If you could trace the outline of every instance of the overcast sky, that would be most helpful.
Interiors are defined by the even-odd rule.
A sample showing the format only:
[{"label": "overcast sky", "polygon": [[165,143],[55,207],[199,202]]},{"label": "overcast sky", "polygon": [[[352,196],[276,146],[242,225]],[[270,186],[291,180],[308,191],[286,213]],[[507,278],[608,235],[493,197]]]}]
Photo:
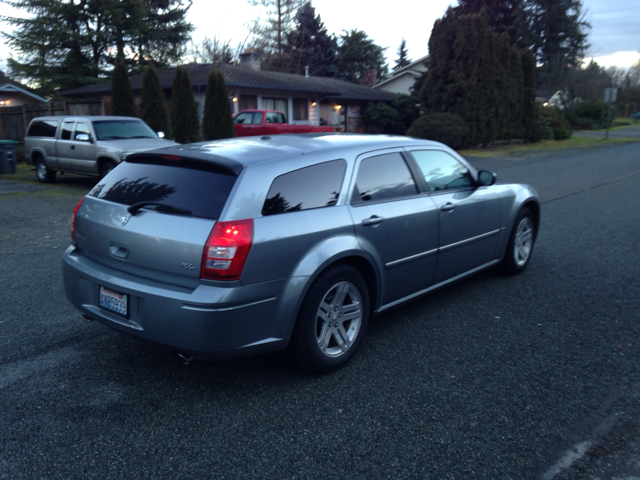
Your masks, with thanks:
[{"label": "overcast sky", "polygon": [[[371,2],[348,0],[312,0],[313,5],[330,33],[341,34],[343,30],[363,29],[375,43],[386,48],[390,68],[394,66],[398,48],[403,38],[406,40],[410,60],[416,60],[428,54],[428,42],[433,23],[444,14],[448,6],[457,4],[457,0],[399,0]],[[588,54],[602,66],[629,67],[640,60],[640,0],[583,0],[585,18],[592,25],[588,39],[591,44]],[[187,19],[197,27],[192,37],[197,43],[207,36],[232,41],[232,47],[246,40],[249,23],[263,11],[260,7],[252,7],[244,0],[213,1],[209,0],[194,0]],[[9,57],[9,51],[5,45],[0,45],[0,58]]]}]

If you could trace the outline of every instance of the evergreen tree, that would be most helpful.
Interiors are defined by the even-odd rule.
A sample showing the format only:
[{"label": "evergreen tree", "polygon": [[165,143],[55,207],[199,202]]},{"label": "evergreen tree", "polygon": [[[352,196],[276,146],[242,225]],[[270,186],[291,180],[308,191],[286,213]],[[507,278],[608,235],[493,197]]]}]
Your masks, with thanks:
[{"label": "evergreen tree", "polygon": [[375,44],[367,35],[364,31],[358,30],[351,30],[342,34],[339,42],[337,64],[337,77],[349,82],[356,83],[363,83],[365,71],[369,69],[375,69],[378,80],[384,80],[387,76],[388,70],[384,55],[385,49]]},{"label": "evergreen tree", "polygon": [[172,90],[170,106],[171,132],[173,138],[176,142],[183,143],[191,143],[199,140],[200,127],[197,106],[194,97],[192,87],[188,73],[183,67],[179,66],[175,70],[174,78],[172,84]]},{"label": "evergreen tree", "polygon": [[315,10],[308,1],[298,11],[295,23],[295,28],[288,34],[284,51],[285,57],[289,59],[288,72],[298,74],[305,74],[305,67],[309,67],[309,75],[331,77],[335,76],[336,42],[335,38],[329,36],[320,16],[315,14]]},{"label": "evergreen tree", "polygon": [[[507,32],[499,35],[493,31],[483,13],[458,16],[451,8],[444,17],[436,21],[429,42],[429,69],[420,93],[421,108],[427,113],[451,113],[462,117],[469,125],[469,140],[472,145],[482,144],[500,139],[521,138],[526,135],[525,126],[530,129],[534,97],[530,97],[530,74],[525,83],[525,72],[521,52],[511,45]],[[525,84],[528,88],[525,96]]]},{"label": "evergreen tree", "polygon": [[202,130],[204,140],[212,140],[235,137],[235,133],[228,91],[224,77],[220,70],[214,70],[209,73],[204,108],[204,112]]},{"label": "evergreen tree", "polygon": [[102,81],[108,77],[117,57],[125,59],[132,72],[139,72],[150,58],[159,66],[180,60],[181,50],[193,28],[185,19],[189,5],[183,7],[184,0],[82,0],[78,1],[30,0],[2,0],[8,5],[28,15],[2,18],[14,30],[1,33],[7,44],[18,56],[8,62],[12,77],[26,80],[35,85],[40,93],[46,96],[54,96],[60,91]]},{"label": "evergreen tree", "polygon": [[123,61],[119,59],[115,65],[112,76],[111,89],[111,105],[112,115],[123,116],[128,116],[135,117],[136,113],[135,102],[130,82],[128,76],[127,69]]},{"label": "evergreen tree", "polygon": [[398,50],[398,59],[396,60],[396,64],[393,68],[394,73],[403,68],[411,64],[411,60],[408,57],[408,52],[406,48],[406,42],[404,38],[403,38]]},{"label": "evergreen tree", "polygon": [[158,74],[153,63],[152,61],[146,67],[143,78],[142,85],[140,108],[141,113],[140,118],[146,122],[154,131],[158,132],[162,131],[167,135],[169,132],[168,128],[169,126],[168,114],[166,106],[166,99],[160,81]]}]

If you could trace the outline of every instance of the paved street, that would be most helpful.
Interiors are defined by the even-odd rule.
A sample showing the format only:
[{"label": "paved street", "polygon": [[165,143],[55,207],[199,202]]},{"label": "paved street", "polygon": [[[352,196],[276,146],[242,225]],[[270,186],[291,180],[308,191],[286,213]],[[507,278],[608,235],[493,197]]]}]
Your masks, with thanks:
[{"label": "paved street", "polygon": [[519,277],[505,277],[490,270],[372,320],[361,350],[344,370],[328,375],[309,375],[292,368],[281,354],[215,363],[181,364],[174,355],[83,319],[64,299],[59,260],[69,241],[69,220],[75,204],[96,180],[65,174],[53,188],[19,192],[0,181],[0,479],[136,478],[223,479],[287,478],[580,479],[632,479],[640,474],[640,142],[609,147],[551,152],[536,157],[471,159],[477,167],[496,170],[500,182],[524,182],[538,188],[542,201],[542,226],[529,268]]}]

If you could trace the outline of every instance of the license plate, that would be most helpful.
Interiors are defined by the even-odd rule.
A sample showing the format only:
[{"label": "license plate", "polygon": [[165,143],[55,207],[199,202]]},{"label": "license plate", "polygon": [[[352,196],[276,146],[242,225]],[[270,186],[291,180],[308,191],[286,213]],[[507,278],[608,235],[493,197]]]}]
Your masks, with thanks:
[{"label": "license plate", "polygon": [[107,309],[125,317],[128,317],[128,295],[115,292],[106,288],[101,286],[100,289],[100,298],[99,303],[100,307]]}]

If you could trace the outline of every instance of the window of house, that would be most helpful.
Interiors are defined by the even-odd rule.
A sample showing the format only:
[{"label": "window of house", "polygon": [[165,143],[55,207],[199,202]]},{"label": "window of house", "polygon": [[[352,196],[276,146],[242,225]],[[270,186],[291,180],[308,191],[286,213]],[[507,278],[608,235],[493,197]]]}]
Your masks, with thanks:
[{"label": "window of house", "polygon": [[354,193],[352,199],[352,203],[378,201],[418,194],[417,187],[406,163],[400,153],[392,153],[364,159],[360,164]]},{"label": "window of house", "polygon": [[288,109],[288,103],[287,99],[279,98],[272,98],[262,97],[262,108],[268,110],[276,110],[287,113]]},{"label": "window of house", "polygon": [[273,181],[262,210],[264,216],[336,205],[345,173],[346,163],[342,160],[335,160],[292,171],[280,176]]},{"label": "window of house", "polygon": [[309,113],[308,100],[304,98],[293,98],[293,121],[300,120],[309,120]]},{"label": "window of house", "polygon": [[239,98],[239,109],[242,110],[253,109],[257,109],[257,96],[251,95],[241,95]]}]

